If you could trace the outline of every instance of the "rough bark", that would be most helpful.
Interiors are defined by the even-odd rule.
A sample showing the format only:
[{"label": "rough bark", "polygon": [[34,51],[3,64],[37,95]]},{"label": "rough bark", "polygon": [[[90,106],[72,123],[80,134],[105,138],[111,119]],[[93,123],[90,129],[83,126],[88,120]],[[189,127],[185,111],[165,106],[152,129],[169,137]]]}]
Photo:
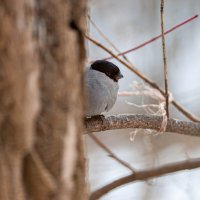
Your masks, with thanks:
[{"label": "rough bark", "polygon": [[[163,117],[161,116],[146,115],[132,114],[119,114],[121,115],[117,115],[107,116],[104,118],[96,116],[85,120],[85,132],[97,132],[109,130],[122,129],[133,128],[148,129],[155,130],[159,132],[163,129],[162,125],[163,121]],[[188,135],[193,136],[200,136],[200,123],[199,123],[184,121],[179,120],[170,118],[167,122],[166,130],[164,131],[168,132],[172,132],[180,134]]]},{"label": "rough bark", "polygon": [[32,145],[34,133],[33,131],[35,118],[38,111],[38,89],[37,84],[38,72],[38,68],[36,56],[34,52],[35,45],[32,37],[33,27],[32,21],[33,17],[31,11],[32,10],[31,5],[26,4],[23,0],[16,1],[12,0],[2,0],[0,3],[0,78],[0,183],[0,199],[9,200],[13,199],[16,200],[22,200],[25,198],[24,185],[22,181],[23,173],[22,175],[23,161],[24,157],[27,151],[29,151]]},{"label": "rough bark", "polygon": [[16,200],[31,199],[35,200],[58,199],[87,199],[85,179],[85,173],[82,136],[81,132],[82,128],[83,102],[83,79],[82,75],[85,54],[84,45],[83,34],[85,26],[85,0],[68,1],[54,0],[35,1],[17,0],[2,0],[0,4],[0,116],[0,199],[9,200]]}]

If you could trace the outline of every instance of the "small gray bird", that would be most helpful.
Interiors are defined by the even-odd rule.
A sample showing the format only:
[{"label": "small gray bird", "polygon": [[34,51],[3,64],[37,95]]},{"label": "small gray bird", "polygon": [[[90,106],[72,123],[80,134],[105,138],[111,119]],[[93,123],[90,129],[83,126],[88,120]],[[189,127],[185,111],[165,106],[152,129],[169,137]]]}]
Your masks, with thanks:
[{"label": "small gray bird", "polygon": [[110,62],[103,60],[96,60],[88,69],[87,67],[85,72],[86,90],[86,117],[92,117],[90,116],[100,115],[105,112],[109,111],[113,106],[115,104],[119,87],[118,82],[119,79],[123,78],[123,76],[121,73],[119,68],[114,64]]}]

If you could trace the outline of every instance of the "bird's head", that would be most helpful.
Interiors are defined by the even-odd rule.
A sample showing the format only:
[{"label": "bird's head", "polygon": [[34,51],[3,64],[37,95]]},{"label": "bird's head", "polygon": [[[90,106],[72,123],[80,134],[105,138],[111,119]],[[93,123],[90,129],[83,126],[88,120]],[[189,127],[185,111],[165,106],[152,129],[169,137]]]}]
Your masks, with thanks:
[{"label": "bird's head", "polygon": [[98,60],[93,63],[92,63],[90,68],[92,69],[103,73],[113,80],[113,81],[118,82],[119,79],[123,78],[123,74],[122,76],[120,69],[114,64],[110,62],[103,60]]}]

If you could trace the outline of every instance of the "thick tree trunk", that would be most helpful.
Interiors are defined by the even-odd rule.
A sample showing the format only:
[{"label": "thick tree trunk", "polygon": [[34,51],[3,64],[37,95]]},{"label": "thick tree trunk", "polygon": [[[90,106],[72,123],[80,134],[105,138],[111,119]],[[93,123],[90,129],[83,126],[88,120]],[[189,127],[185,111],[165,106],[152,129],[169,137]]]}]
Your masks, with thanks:
[{"label": "thick tree trunk", "polygon": [[85,26],[85,0],[70,1],[52,0],[35,1],[17,0],[2,0],[0,4],[0,121],[0,199],[9,200],[16,200],[31,199],[35,200],[58,199],[82,199],[87,199],[85,179],[84,153],[82,138],[83,94],[83,69],[85,56],[83,34]]}]

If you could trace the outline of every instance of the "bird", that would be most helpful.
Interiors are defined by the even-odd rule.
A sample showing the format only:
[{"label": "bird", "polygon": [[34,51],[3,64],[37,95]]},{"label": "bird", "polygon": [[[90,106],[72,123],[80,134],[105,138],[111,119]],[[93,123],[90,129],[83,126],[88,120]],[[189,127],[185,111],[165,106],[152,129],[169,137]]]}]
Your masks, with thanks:
[{"label": "bird", "polygon": [[122,78],[123,78],[123,76],[120,70],[116,65],[111,62],[103,60],[97,60],[91,64],[90,67],[86,67],[85,74],[86,96],[86,109],[85,114],[86,118],[94,116],[102,116],[102,114],[109,111],[114,105],[116,101],[119,87],[118,80]]}]

